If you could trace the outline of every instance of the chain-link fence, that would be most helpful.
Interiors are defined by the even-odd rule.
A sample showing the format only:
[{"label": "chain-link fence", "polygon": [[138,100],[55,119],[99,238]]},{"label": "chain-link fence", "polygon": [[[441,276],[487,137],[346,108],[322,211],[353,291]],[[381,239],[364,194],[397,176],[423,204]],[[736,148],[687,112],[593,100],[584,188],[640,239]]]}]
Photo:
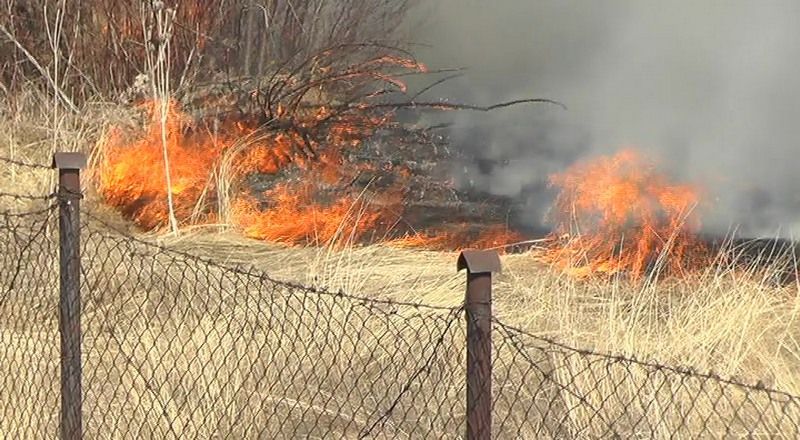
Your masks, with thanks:
[{"label": "chain-link fence", "polygon": [[720,377],[712,373],[702,373],[682,368],[578,349],[544,338],[538,337],[495,320],[494,401],[495,433],[500,438],[800,438],[800,400],[795,396],[770,389],[761,384],[753,386]]},{"label": "chain-link fence", "polygon": [[[471,305],[449,308],[377,300],[279,281],[254,268],[221,264],[138,238],[105,222],[104,217],[85,209],[81,213],[80,290],[80,410],[83,436],[93,438],[463,438],[481,395],[466,389],[476,385],[467,358],[476,345],[466,323]],[[491,322],[491,360],[474,351],[470,356],[491,366],[491,437],[500,438],[800,437],[800,407],[798,397],[759,386],[749,386],[709,374],[578,349],[516,329],[494,318]],[[0,438],[53,438],[64,428],[62,369],[69,356],[63,356],[64,310],[58,295],[65,267],[59,264],[59,211],[63,215],[63,195],[0,195]],[[479,432],[476,438],[489,438],[489,432]]]},{"label": "chain-link fence", "polygon": [[51,201],[34,200],[33,198],[5,195],[0,197],[3,208],[10,210],[0,212],[0,305],[0,438],[53,438],[58,434],[59,410],[59,352],[58,305],[59,300],[57,212]]}]

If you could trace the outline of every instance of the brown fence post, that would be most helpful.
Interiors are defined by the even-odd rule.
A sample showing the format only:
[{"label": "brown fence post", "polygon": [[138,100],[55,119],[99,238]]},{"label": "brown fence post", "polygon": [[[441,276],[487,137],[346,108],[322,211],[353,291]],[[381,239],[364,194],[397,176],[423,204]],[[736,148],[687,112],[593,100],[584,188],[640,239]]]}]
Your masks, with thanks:
[{"label": "brown fence post", "polygon": [[81,347],[80,302],[80,202],[81,198],[80,171],[86,164],[86,156],[80,153],[55,153],[53,160],[53,167],[59,170],[59,186],[58,191],[59,213],[60,294],[59,307],[59,322],[61,366],[61,384],[60,439],[82,439]]},{"label": "brown fence post", "polygon": [[492,313],[491,281],[493,272],[500,272],[501,268],[498,254],[493,251],[463,251],[459,257],[457,265],[458,270],[467,269],[467,284],[465,304],[467,326],[466,405],[467,416],[466,440],[479,440],[490,439],[492,434],[492,325],[491,321]]}]

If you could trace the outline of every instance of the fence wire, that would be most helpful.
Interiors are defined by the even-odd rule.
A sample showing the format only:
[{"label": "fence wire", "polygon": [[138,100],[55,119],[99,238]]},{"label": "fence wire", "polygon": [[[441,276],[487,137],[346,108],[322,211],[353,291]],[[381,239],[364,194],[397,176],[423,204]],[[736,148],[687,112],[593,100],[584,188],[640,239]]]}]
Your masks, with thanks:
[{"label": "fence wire", "polygon": [[89,215],[83,230],[84,278],[83,294],[85,424],[88,432],[135,438],[357,438],[452,438],[462,421],[456,408],[463,390],[457,347],[460,309],[441,310],[364,299],[276,281],[253,269],[228,267],[127,237],[93,223]]},{"label": "fence wire", "polygon": [[712,372],[700,373],[688,369],[578,349],[510,327],[495,319],[494,396],[495,438],[800,438],[800,401],[797,396],[769,389],[761,385],[753,386],[720,377]]},{"label": "fence wire", "polygon": [[7,165],[11,165],[31,170],[52,170],[52,166],[46,164],[40,163],[31,162],[24,160],[15,159],[13,158],[0,156],[0,163],[3,163]]},{"label": "fence wire", "polygon": [[[85,210],[82,223],[83,424],[86,438],[462,438],[466,427],[466,337],[464,309],[382,301],[278,281],[252,267],[223,265],[128,235]],[[520,330],[493,320],[493,438],[679,438],[800,437],[800,406],[796,396],[683,369],[577,349]],[[0,211],[0,287],[0,438],[51,438],[57,436],[59,407],[58,268],[57,209],[45,194],[26,210]]]},{"label": "fence wire", "polygon": [[49,205],[30,207],[30,211],[0,208],[0,438],[53,438],[58,431],[59,377],[58,280],[57,208]]}]

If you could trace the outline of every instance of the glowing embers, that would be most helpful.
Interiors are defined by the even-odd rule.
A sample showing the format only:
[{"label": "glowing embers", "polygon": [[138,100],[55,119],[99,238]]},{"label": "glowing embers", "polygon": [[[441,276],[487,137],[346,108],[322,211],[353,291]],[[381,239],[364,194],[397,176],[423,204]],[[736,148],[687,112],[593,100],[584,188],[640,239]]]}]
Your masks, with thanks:
[{"label": "glowing embers", "polygon": [[656,170],[655,165],[633,150],[623,150],[611,156],[577,164],[562,173],[551,176],[549,183],[560,191],[550,214],[555,226],[551,244],[539,256],[542,260],[578,277],[624,273],[636,279],[653,269],[670,273],[681,273],[694,265],[703,252],[703,247],[695,237],[700,225],[695,209],[699,201],[699,190],[694,186],[674,183]]}]

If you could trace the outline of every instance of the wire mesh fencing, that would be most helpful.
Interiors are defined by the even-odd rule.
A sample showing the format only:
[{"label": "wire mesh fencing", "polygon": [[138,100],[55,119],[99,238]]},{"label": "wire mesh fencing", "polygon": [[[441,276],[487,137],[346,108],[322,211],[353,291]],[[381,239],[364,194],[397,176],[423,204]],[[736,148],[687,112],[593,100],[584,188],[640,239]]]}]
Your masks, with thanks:
[{"label": "wire mesh fencing", "polygon": [[[176,250],[120,229],[89,209],[83,209],[80,225],[81,363],[81,407],[83,436],[94,438],[464,438],[468,430],[471,368],[467,363],[475,335],[468,336],[469,303],[456,307],[440,307],[367,298],[276,280],[254,267],[228,265]],[[800,399],[760,385],[750,386],[707,373],[576,348],[526,332],[491,317],[491,430],[474,438],[676,438],[800,438]],[[59,436],[62,388],[59,312],[59,209],[55,195],[0,195],[0,438],[50,438]]]},{"label": "wire mesh fencing", "polygon": [[93,226],[90,215],[85,215],[84,250],[84,408],[87,432],[142,438],[210,438],[223,435],[233,438],[415,438],[449,438],[462,421],[457,410],[461,389],[458,336],[460,309],[441,309],[377,301],[276,281],[252,269],[227,267]]},{"label": "wire mesh fencing", "polygon": [[[58,272],[57,208],[46,198],[36,199],[32,197],[1,195],[0,200],[0,438],[51,438],[58,432],[59,375],[58,286]],[[43,408],[56,409],[49,412]]]},{"label": "wire mesh fencing", "polygon": [[749,385],[720,377],[712,372],[704,373],[682,368],[576,348],[511,327],[495,319],[494,326],[494,435],[498,438],[800,438],[800,401],[796,396],[766,388],[763,384]]}]

